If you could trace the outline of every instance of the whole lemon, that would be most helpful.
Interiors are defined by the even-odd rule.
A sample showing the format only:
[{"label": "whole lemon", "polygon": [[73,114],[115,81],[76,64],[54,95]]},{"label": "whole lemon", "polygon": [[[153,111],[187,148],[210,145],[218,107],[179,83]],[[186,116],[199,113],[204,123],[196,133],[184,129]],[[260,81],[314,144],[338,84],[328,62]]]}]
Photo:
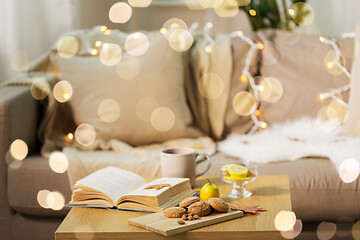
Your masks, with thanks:
[{"label": "whole lemon", "polygon": [[219,196],[219,188],[214,184],[212,184],[208,179],[208,183],[204,184],[200,191],[200,198],[202,201],[206,201],[210,198],[214,197],[218,198]]}]

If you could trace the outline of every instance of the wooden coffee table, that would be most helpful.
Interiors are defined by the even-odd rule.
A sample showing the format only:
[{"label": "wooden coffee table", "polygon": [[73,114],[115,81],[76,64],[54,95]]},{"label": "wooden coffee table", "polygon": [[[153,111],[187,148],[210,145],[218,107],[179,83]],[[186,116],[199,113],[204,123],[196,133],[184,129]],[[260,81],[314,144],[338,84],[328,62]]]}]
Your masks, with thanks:
[{"label": "wooden coffee table", "polygon": [[[282,239],[281,234],[275,227],[274,220],[278,212],[283,211],[291,211],[291,203],[289,181],[288,176],[259,176],[257,180],[252,183],[248,184],[247,189],[253,192],[253,197],[242,199],[229,199],[226,194],[232,189],[232,185],[222,182],[219,178],[215,177],[209,178],[213,183],[217,184],[220,189],[221,197],[230,202],[231,201],[243,206],[257,205],[269,211],[259,213],[255,216],[246,216],[233,220],[216,224],[168,237],[163,236],[128,224],[128,219],[144,215],[145,213],[84,208],[73,208],[69,213],[56,231],[55,236],[56,240],[105,239],[180,239],[204,239],[208,240],[215,239],[230,239],[230,237],[236,239]],[[197,190],[208,181],[204,178],[198,178],[196,185]]]}]

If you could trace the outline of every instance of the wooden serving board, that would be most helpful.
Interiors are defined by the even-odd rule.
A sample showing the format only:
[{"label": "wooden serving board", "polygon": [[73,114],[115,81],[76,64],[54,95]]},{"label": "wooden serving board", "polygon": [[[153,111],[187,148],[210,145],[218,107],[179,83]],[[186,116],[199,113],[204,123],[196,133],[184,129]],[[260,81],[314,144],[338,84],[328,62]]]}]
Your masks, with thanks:
[{"label": "wooden serving board", "polygon": [[178,224],[177,221],[181,218],[166,218],[163,212],[160,212],[143,216],[130,219],[128,221],[129,224],[135,226],[143,228],[165,236],[169,236],[202,227],[237,218],[241,217],[245,214],[241,211],[234,211],[230,209],[227,213],[213,212],[206,216],[198,218],[200,219],[189,221],[185,221],[185,224],[183,225]]}]

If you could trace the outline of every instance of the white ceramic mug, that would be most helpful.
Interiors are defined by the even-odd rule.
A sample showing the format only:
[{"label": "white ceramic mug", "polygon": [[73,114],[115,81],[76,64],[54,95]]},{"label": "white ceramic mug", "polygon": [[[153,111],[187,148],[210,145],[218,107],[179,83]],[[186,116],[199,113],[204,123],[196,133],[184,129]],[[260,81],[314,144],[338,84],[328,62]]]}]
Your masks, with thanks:
[{"label": "white ceramic mug", "polygon": [[[161,162],[161,167],[162,177],[170,177],[189,178],[192,187],[193,185],[194,187],[196,178],[206,173],[209,169],[211,165],[211,160],[209,156],[205,154],[201,154],[197,153],[194,149],[190,148],[171,148],[162,151],[160,156]],[[208,163],[206,169],[202,172],[196,175],[196,166],[207,159]]]}]

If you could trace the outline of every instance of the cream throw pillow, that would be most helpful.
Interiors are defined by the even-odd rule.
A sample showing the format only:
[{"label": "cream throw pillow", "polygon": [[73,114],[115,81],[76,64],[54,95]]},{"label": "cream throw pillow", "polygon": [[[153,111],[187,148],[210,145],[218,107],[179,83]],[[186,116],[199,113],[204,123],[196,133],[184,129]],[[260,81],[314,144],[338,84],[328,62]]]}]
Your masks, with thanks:
[{"label": "cream throw pillow", "polygon": [[353,63],[351,73],[352,71],[351,82],[351,87],[348,106],[348,117],[345,122],[343,126],[343,131],[342,129],[344,135],[353,136],[360,136],[360,79],[360,24],[358,24],[356,28],[355,52],[355,59]]},{"label": "cream throw pillow", "polygon": [[[100,60],[98,56],[85,55],[72,57],[66,59],[62,58],[54,51],[52,60],[59,70],[62,80],[66,80],[72,85],[73,93],[70,102],[76,124],[87,123],[94,127],[97,139],[105,140],[116,139],[135,146],[159,142],[182,137],[198,137],[202,133],[192,126],[193,120],[185,98],[184,87],[182,54],[174,51],[170,48],[166,39],[161,34],[149,34],[150,46],[146,53],[138,57],[134,57],[127,54],[121,45],[123,52],[121,61],[116,66],[105,66]],[[91,35],[95,39],[92,34],[77,34],[79,45],[83,48],[87,36]],[[118,43],[125,42],[121,34]]]}]

